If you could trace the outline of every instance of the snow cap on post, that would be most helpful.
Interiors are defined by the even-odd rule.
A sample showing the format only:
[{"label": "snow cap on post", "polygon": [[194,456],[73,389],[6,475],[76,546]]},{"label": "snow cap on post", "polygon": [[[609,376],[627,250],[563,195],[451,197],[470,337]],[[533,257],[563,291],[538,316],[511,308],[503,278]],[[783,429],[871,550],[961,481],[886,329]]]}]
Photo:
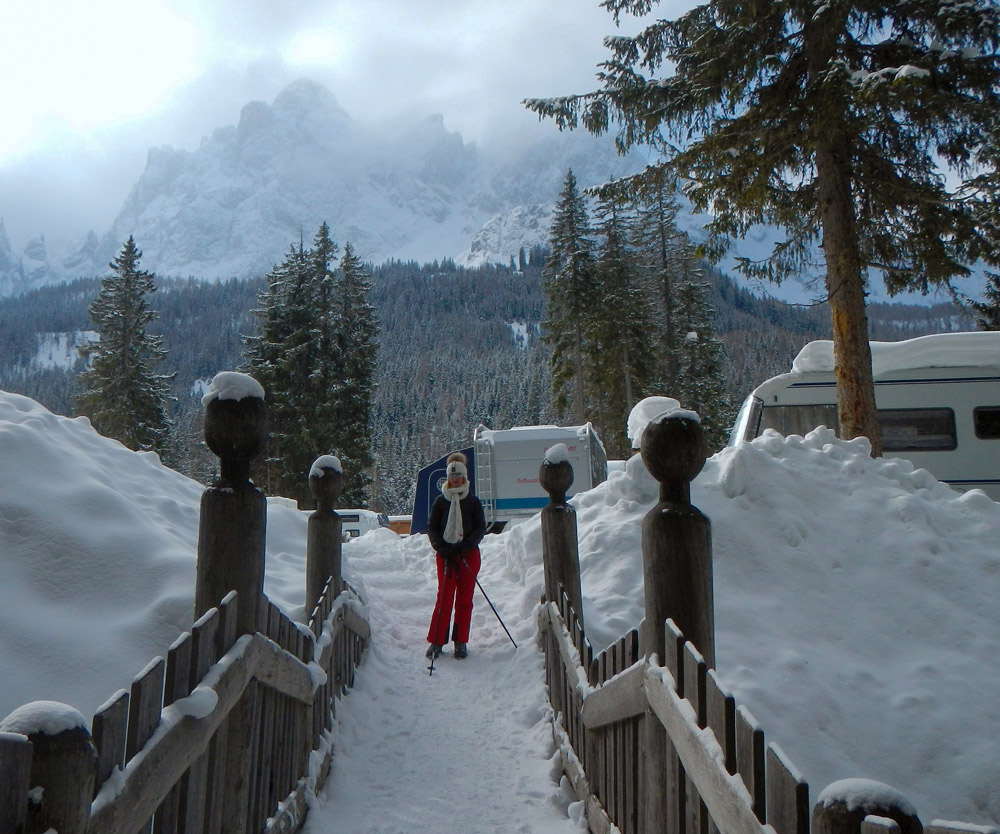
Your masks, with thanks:
[{"label": "snow cap on post", "polygon": [[899,827],[900,834],[922,834],[923,826],[913,805],[897,790],[888,785],[869,779],[854,778],[841,780],[832,783],[821,792],[813,809],[811,829],[815,834],[860,834],[865,817],[872,816],[885,818],[895,822]]},{"label": "snow cap on post", "polygon": [[322,455],[315,460],[310,469],[309,476],[309,489],[316,500],[318,509],[325,512],[332,511],[333,506],[343,489],[343,471],[340,459],[332,455]]},{"label": "snow cap on post", "polygon": [[672,397],[652,396],[642,400],[633,407],[627,420],[627,433],[631,443],[632,449],[637,450],[641,448],[642,433],[648,424],[654,419],[665,413],[680,409],[680,402]]},{"label": "snow cap on post", "polygon": [[263,400],[265,396],[264,389],[257,380],[246,374],[229,371],[224,371],[216,374],[202,399],[202,404],[207,407],[210,401],[217,399],[238,401],[250,397]]},{"label": "snow cap on post", "polygon": [[557,443],[547,450],[539,470],[539,482],[542,487],[549,494],[551,503],[557,505],[566,503],[566,493],[574,480],[574,472],[570,462],[568,449],[564,443]]},{"label": "snow cap on post", "polygon": [[26,829],[36,831],[55,830],[63,834],[84,834],[87,827],[97,768],[97,753],[83,717],[74,707],[51,701],[36,701],[18,708],[0,722],[0,733],[26,735],[32,746],[29,782],[34,787],[41,788],[41,801],[29,809]]}]

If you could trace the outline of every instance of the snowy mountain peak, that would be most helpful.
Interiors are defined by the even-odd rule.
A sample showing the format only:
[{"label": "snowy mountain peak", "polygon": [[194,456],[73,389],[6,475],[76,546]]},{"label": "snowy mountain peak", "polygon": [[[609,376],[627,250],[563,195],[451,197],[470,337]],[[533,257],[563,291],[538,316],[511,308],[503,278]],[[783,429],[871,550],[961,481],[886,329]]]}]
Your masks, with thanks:
[{"label": "snowy mountain peak", "polygon": [[374,125],[352,119],[327,88],[306,78],[291,83],[271,103],[252,101],[243,107],[237,124],[217,127],[194,151],[165,146],[149,149],[146,166],[107,232],[56,252],[39,237],[18,257],[0,235],[0,295],[86,275],[101,275],[130,234],[143,251],[143,267],[163,276],[216,279],[262,275],[283,258],[290,243],[304,235],[308,240],[324,220],[339,243],[351,242],[359,256],[376,263],[391,259],[427,261],[473,251],[470,242],[476,237],[473,260],[507,262],[520,248],[541,242],[538,207],[554,204],[567,167],[573,166],[583,187],[638,169],[643,162],[618,157],[611,141],[580,134],[553,134],[515,148],[472,145],[447,127],[441,114]]}]

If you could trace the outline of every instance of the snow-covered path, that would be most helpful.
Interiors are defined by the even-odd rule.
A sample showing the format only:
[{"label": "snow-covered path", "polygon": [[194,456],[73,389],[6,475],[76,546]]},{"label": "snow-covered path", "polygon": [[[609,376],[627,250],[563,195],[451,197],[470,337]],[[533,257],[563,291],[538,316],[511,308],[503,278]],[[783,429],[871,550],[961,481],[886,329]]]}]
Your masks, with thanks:
[{"label": "snow-covered path", "polygon": [[[371,534],[344,549],[352,584],[356,579],[368,604],[374,638],[357,674],[355,687],[338,705],[339,730],[330,780],[306,819],[306,834],[469,834],[554,834],[580,831],[580,807],[560,787],[558,757],[553,745],[544,688],[544,675],[530,620],[505,609],[490,591],[487,568],[480,578],[519,645],[516,651],[477,589],[468,659],[454,660],[449,646],[429,676],[425,637],[434,596],[430,549],[424,536],[400,540],[394,536]],[[484,562],[502,560],[498,547],[491,554],[489,542],[484,548]]]}]

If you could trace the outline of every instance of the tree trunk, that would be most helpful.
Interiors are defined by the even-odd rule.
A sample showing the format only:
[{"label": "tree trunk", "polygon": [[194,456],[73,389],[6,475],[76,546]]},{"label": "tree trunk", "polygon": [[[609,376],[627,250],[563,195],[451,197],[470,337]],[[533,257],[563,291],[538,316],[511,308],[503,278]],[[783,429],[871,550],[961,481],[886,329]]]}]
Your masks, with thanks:
[{"label": "tree trunk", "polygon": [[856,227],[856,221],[847,162],[848,138],[837,132],[818,147],[816,159],[819,191],[819,208],[827,272],[826,279],[828,302],[831,308],[840,436],[846,440],[865,435],[871,440],[873,458],[882,455],[881,435],[877,421],[865,297]]}]

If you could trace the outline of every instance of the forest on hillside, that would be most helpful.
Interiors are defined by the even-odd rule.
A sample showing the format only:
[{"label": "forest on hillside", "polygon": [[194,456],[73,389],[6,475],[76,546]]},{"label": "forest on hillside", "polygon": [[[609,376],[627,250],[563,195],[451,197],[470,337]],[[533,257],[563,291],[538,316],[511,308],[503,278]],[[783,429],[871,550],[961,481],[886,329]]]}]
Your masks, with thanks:
[{"label": "forest on hillside", "polygon": [[[372,299],[380,324],[376,391],[372,422],[374,460],[370,507],[391,513],[408,513],[417,469],[452,449],[468,445],[478,423],[496,429],[552,422],[548,354],[538,332],[544,313],[540,258],[535,254],[519,268],[509,266],[459,267],[450,260],[425,264],[392,261],[372,269]],[[255,333],[262,280],[210,282],[161,279],[148,303],[160,315],[150,330],[163,335],[167,354],[158,372],[173,375],[171,417],[175,427],[165,462],[205,484],[215,476],[217,462],[202,444],[202,387],[217,371],[238,369],[243,363],[243,337]],[[55,412],[73,417],[76,380],[83,360],[64,360],[66,336],[93,329],[87,311],[101,284],[95,277],[0,300],[0,388],[32,397]],[[830,336],[830,314],[824,305],[803,308],[756,297],[719,272],[707,268],[717,333],[726,347],[726,391],[736,404],[762,380],[787,371],[796,353],[807,341]],[[870,333],[873,339],[892,341],[930,333],[973,329],[972,319],[950,303],[929,306],[876,304],[869,306]]]}]

